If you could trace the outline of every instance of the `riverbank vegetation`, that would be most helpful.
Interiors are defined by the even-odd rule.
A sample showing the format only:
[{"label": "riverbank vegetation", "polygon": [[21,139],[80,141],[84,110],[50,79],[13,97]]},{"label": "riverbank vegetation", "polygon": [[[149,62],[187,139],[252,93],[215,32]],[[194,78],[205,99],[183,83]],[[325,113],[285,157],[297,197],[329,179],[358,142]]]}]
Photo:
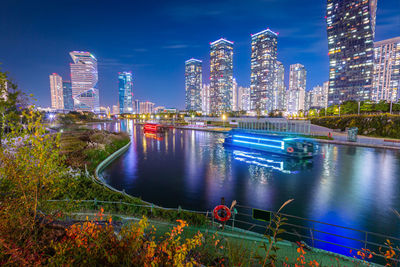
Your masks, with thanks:
[{"label": "riverbank vegetation", "polygon": [[343,131],[349,127],[358,127],[358,134],[375,137],[395,138],[400,139],[400,115],[382,114],[384,115],[354,115],[334,116],[318,118],[312,118],[311,123],[333,129],[339,129]]},{"label": "riverbank vegetation", "polygon": [[70,111],[69,113],[61,114],[57,114],[56,118],[56,122],[60,123],[62,125],[85,124],[83,123],[100,122],[108,121],[110,120],[104,117],[100,117],[96,114],[92,112],[83,111],[79,112],[75,111]]}]

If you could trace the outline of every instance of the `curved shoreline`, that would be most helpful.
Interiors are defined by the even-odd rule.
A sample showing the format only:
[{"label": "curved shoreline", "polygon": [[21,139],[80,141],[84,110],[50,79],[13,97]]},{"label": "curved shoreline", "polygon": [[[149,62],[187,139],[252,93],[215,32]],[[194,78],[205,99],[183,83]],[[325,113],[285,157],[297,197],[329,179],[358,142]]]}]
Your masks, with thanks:
[{"label": "curved shoreline", "polygon": [[[132,142],[130,139],[127,144],[116,151],[100,163],[98,165],[95,170],[95,178],[93,181],[104,186],[110,190],[114,191],[114,192],[122,194],[134,200],[138,200],[144,203],[152,206],[161,208],[161,207],[152,203],[143,200],[128,194],[125,191],[121,191],[107,184],[101,174],[102,171],[111,163],[126,152],[129,148]],[[315,247],[311,249],[316,253],[322,255],[335,257],[350,261],[354,259],[345,255]],[[263,235],[253,232],[238,228],[234,230],[244,233],[243,234],[247,237],[254,235],[254,237],[263,238]],[[279,245],[289,246],[293,246],[292,242],[286,240],[282,240]],[[381,266],[371,262],[371,266]],[[362,263],[362,261],[358,259],[355,260],[359,263]],[[197,212],[195,211],[188,211],[191,212]]]},{"label": "curved shoreline", "polygon": [[105,159],[100,163],[97,166],[94,173],[95,177],[94,182],[95,182],[104,186],[110,190],[128,197],[135,200],[139,200],[143,202],[144,203],[153,205],[153,204],[132,196],[128,194],[124,191],[121,191],[111,186],[107,183],[105,181],[101,173],[109,164],[126,152],[129,148],[132,142],[130,139],[129,142],[124,146],[119,149]]}]

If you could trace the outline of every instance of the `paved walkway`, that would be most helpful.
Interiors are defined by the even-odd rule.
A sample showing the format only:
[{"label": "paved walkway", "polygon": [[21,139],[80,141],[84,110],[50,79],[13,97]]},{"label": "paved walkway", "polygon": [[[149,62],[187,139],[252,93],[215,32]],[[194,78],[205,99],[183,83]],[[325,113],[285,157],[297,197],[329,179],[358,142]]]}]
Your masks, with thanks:
[{"label": "paved walkway", "polygon": [[334,140],[318,140],[324,143],[329,143],[349,145],[356,146],[373,147],[380,148],[393,149],[400,150],[400,140],[389,138],[383,138],[373,137],[358,135],[358,139],[357,142],[349,142],[347,138],[347,133],[341,132],[335,132],[331,129],[324,127],[316,125],[311,125],[311,131],[312,135],[327,136],[330,132]]},{"label": "paved walkway", "polygon": [[[393,139],[389,138],[382,138],[363,136],[359,135],[357,142],[349,142],[347,138],[347,133],[339,132],[335,132],[331,129],[324,127],[316,125],[311,125],[311,134],[317,136],[328,136],[329,133],[331,133],[334,140],[328,140],[318,139],[317,138],[318,142],[325,143],[337,144],[354,146],[358,146],[376,148],[391,149],[400,150],[400,140]],[[209,126],[205,127],[185,126],[176,126],[177,129],[181,129],[201,131],[214,132],[221,133],[225,133],[233,129],[228,127],[225,128],[221,127]]]}]

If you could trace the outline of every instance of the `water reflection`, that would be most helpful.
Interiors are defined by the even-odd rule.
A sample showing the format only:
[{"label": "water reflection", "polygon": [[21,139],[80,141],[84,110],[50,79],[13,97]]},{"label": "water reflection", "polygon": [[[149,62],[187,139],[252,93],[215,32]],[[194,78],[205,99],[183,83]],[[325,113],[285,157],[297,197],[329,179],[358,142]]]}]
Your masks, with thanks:
[{"label": "water reflection", "polygon": [[139,196],[148,201],[167,207],[175,207],[179,205],[186,208],[200,210],[209,210],[219,203],[221,197],[225,197],[228,203],[234,199],[243,205],[269,210],[277,210],[288,198],[295,198],[294,202],[285,208],[286,213],[320,221],[397,236],[400,236],[400,225],[392,209],[400,210],[400,153],[388,150],[330,145],[321,145],[317,156],[309,161],[290,159],[248,151],[225,149],[222,145],[224,135],[212,133],[177,129],[168,131],[164,136],[150,136],[143,133],[141,127],[129,122],[122,122],[100,127],[111,130],[120,129],[132,133],[132,145],[128,152],[111,164],[105,171],[107,181],[113,186],[135,196]]}]

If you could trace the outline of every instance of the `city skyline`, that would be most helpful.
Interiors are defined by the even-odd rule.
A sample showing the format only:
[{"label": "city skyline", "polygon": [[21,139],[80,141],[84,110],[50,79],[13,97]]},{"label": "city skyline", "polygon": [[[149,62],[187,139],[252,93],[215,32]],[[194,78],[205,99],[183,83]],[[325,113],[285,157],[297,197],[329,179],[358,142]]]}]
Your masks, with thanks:
[{"label": "city skyline", "polygon": [[[280,33],[279,40],[278,60],[284,64],[287,78],[289,65],[299,62],[308,69],[307,90],[327,80],[329,70],[325,15],[326,9],[326,1],[313,1],[313,3],[297,3],[293,1],[271,1],[267,3],[260,1],[251,1],[245,4],[232,1],[214,4],[210,0],[200,4],[171,1],[154,10],[165,22],[161,36],[154,42],[153,32],[159,32],[154,22],[148,27],[133,22],[117,30],[111,19],[104,22],[97,20],[97,16],[108,14],[114,16],[109,8],[101,3],[94,6],[87,2],[82,4],[82,8],[93,8],[93,12],[87,15],[93,20],[83,20],[70,16],[72,8],[62,4],[65,8],[53,19],[51,11],[54,7],[47,5],[45,15],[28,22],[30,12],[35,13],[37,7],[29,2],[19,11],[20,4],[6,2],[1,12],[1,18],[10,22],[7,28],[0,26],[0,32],[9,37],[0,45],[1,51],[8,51],[0,56],[3,69],[7,69],[21,88],[35,95],[40,106],[50,106],[48,75],[55,72],[68,79],[68,52],[76,50],[90,51],[98,58],[100,101],[101,106],[111,106],[117,103],[117,97],[114,93],[117,87],[117,72],[132,70],[135,74],[135,95],[140,99],[146,99],[167,106],[184,107],[184,79],[181,74],[184,67],[183,62],[191,57],[204,59],[203,70],[209,69],[208,42],[223,37],[235,42],[233,77],[237,78],[238,86],[250,86],[250,34],[264,29],[268,27]],[[391,0],[378,2],[376,22],[376,41],[393,38],[400,35],[399,18],[400,2]],[[150,10],[151,6],[145,3],[127,5],[128,8],[138,5],[135,10]],[[134,37],[123,43],[116,42],[127,30]],[[12,16],[18,10],[23,20],[15,20]],[[24,26],[29,24],[30,35],[26,36]],[[139,14],[134,21],[139,21],[144,18]],[[35,33],[39,38],[28,38]],[[39,58],[51,59],[44,63]],[[208,80],[208,74],[204,74],[204,81]],[[208,23],[202,18],[210,18]],[[20,46],[29,42],[29,46]],[[125,21],[120,19],[118,25]],[[196,30],[191,33],[188,29]]]}]

